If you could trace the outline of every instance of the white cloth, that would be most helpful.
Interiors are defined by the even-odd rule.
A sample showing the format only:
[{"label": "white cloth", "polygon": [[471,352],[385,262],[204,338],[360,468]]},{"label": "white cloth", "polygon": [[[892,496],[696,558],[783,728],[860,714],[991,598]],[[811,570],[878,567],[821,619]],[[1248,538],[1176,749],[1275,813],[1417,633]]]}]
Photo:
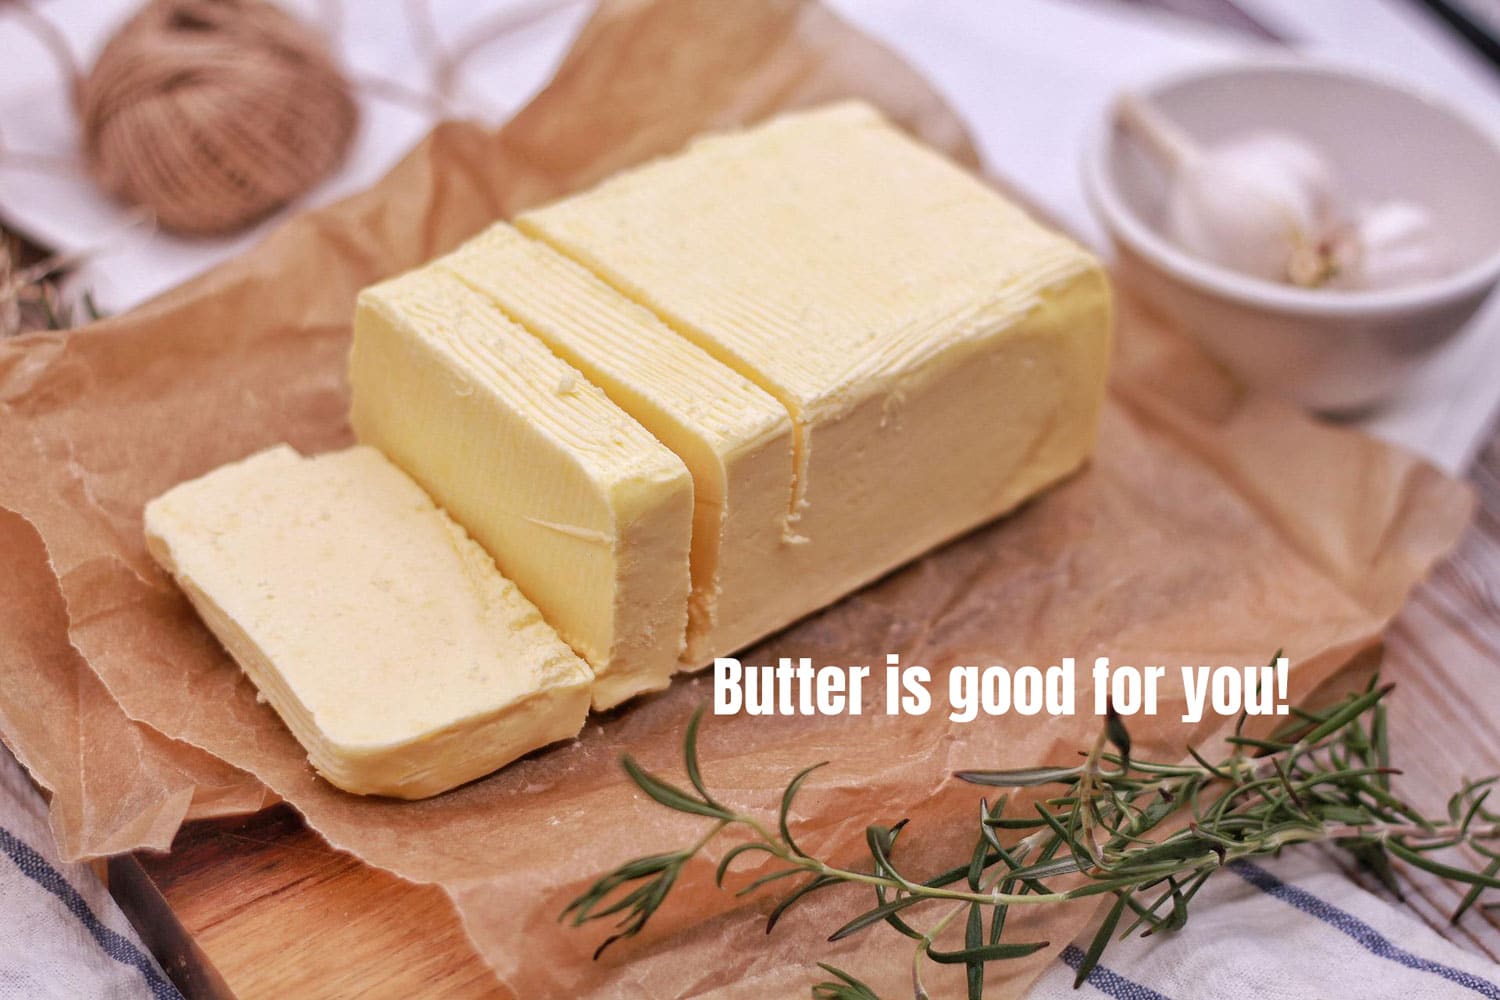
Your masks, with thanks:
[{"label": "white cloth", "polygon": [[180,1000],[181,995],[143,945],[134,930],[89,865],[61,863],[47,822],[45,803],[10,752],[0,746],[0,1000],[132,1000],[139,997],[155,1000]]},{"label": "white cloth", "polygon": [[[476,4],[468,0],[367,0],[330,4],[313,0],[277,0],[300,19],[325,30],[355,86],[360,118],[354,141],[343,167],[292,206],[242,233],[222,238],[186,238],[153,231],[96,187],[82,167],[78,123],[54,58],[31,31],[0,7],[0,129],[6,155],[48,158],[58,164],[0,166],[0,211],[7,223],[47,246],[87,256],[74,284],[90,290],[105,311],[125,310],[258,243],[292,212],[329,202],[372,185],[442,117],[471,118],[497,124],[512,115],[545,82],[592,7],[582,0],[503,0]],[[90,66],[114,29],[141,5],[141,0],[55,0],[35,7],[61,29],[79,65]],[[442,107],[436,79],[439,56],[485,35],[498,23],[516,25],[466,59]]]},{"label": "white cloth", "polygon": [[1071,988],[1091,934],[1080,937],[1028,995],[1029,1000],[1092,1000],[1103,996],[1116,1000],[1374,1000],[1393,997],[1402,1000],[1500,1000],[1500,965],[1451,945],[1415,917],[1357,886],[1316,849],[1290,850],[1279,859],[1239,864],[1215,875],[1190,905],[1190,919],[1182,931],[1114,942],[1079,992]]}]

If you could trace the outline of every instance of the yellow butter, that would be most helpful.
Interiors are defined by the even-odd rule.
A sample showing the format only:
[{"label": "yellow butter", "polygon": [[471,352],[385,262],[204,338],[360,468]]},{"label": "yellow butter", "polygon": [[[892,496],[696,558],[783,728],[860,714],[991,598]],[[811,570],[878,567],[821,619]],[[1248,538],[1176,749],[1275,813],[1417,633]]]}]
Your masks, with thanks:
[{"label": "yellow butter", "polygon": [[666,687],[684,649],[690,581],[689,558],[693,512],[692,480],[682,461],[548,348],[453,275],[428,267],[374,286],[359,296],[350,364],[353,424],[360,441],[377,447],[425,488],[484,548],[595,673],[594,705],[606,708],[636,694]]},{"label": "yellow butter", "polygon": [[766,599],[766,576],[782,543],[791,504],[792,426],[784,407],[766,392],[667,328],[648,311],[629,301],[571,261],[502,222],[431,266],[455,275],[490,298],[506,315],[531,331],[684,460],[693,477],[695,510],[691,555],[693,587],[685,661],[696,666],[733,651],[783,625],[797,613],[783,602],[796,593]]},{"label": "yellow butter", "polygon": [[766,554],[763,598],[808,613],[930,548],[1004,512],[1079,466],[1092,448],[1109,355],[1109,291],[1103,272],[1089,253],[1046,229],[952,163],[908,138],[865,105],[845,104],[780,118],[756,129],[700,139],[682,153],[618,176],[589,191],[519,216],[517,227],[566,254],[657,315],[679,334],[770,392],[784,405],[795,425],[795,532],[807,542]]},{"label": "yellow butter", "polygon": [[176,578],[202,617],[306,749],[311,763],[329,782],[351,792],[413,798],[428,796],[476,778],[538,747],[578,734],[588,710],[593,676],[479,547],[410,480],[373,449],[361,447],[308,459],[283,445],[175,487],[145,508],[147,543],[157,561]]}]

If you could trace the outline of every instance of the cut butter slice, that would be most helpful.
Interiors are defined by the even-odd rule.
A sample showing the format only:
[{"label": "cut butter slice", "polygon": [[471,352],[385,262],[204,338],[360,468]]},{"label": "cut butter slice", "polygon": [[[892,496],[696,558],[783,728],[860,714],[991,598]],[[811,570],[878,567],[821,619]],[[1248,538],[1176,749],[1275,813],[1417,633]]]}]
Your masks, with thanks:
[{"label": "cut butter slice", "polygon": [[998,515],[1077,468],[1091,450],[1104,391],[1109,345],[1109,291],[1098,262],[1073,243],[1045,229],[963,170],[902,134],[864,104],[843,104],[782,117],[752,130],[702,138],[680,154],[617,176],[594,189],[519,216],[517,227],[571,257],[663,319],[672,329],[779,398],[795,424],[795,531],[808,542],[774,554],[774,576],[802,613],[814,610],[940,543]]},{"label": "cut butter slice", "polygon": [[307,459],[283,445],[176,487],[146,506],[146,535],[151,554],[175,577],[201,616],[305,748],[310,762],[331,783],[350,792],[410,798],[428,797],[489,772],[534,749],[578,734],[589,707],[592,674],[476,544],[407,477],[372,448],[361,447]]},{"label": "cut butter slice", "polygon": [[594,668],[594,707],[609,707],[637,694],[666,687],[684,649],[690,581],[689,557],[693,512],[692,480],[683,462],[572,367],[453,275],[429,267],[368,288],[359,295],[351,360],[352,422],[361,442],[376,446],[427,490],[488,552],[570,646]]},{"label": "cut butter slice", "polygon": [[773,572],[791,508],[792,426],[785,408],[769,394],[666,327],[647,310],[620,295],[577,264],[501,222],[432,266],[452,273],[491,299],[504,313],[537,336],[683,459],[693,478],[695,510],[691,551],[692,581],[686,663],[696,667],[748,644],[802,614],[796,588]]}]

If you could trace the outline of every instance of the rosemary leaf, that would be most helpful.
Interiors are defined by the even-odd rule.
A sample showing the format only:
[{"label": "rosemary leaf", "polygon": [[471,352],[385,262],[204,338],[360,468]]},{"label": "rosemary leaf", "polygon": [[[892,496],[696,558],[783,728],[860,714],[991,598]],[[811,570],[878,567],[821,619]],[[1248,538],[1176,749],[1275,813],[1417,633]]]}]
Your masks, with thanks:
[{"label": "rosemary leaf", "polygon": [[830,762],[825,761],[810,766],[799,772],[788,784],[782,797],[778,817],[778,825],[782,840],[792,853],[801,857],[806,857],[792,838],[789,827],[789,815],[794,798],[803,783],[811,773],[827,765]]},{"label": "rosemary leaf", "polygon": [[1003,943],[947,952],[929,949],[926,955],[932,960],[941,964],[963,964],[972,961],[984,962],[1025,957],[1049,946],[1048,941],[1014,944]]},{"label": "rosemary leaf", "polygon": [[1074,983],[1075,990],[1081,987],[1098,963],[1111,938],[1131,895],[1131,893],[1119,893],[1116,902],[1107,913],[1091,941],[1090,945],[1078,967]]},{"label": "rosemary leaf", "polygon": [[709,802],[697,800],[678,788],[657,778],[646,771],[628,754],[622,757],[622,765],[636,785],[655,801],[675,811],[724,819],[730,815],[722,808]]},{"label": "rosemary leaf", "polygon": [[831,965],[819,962],[818,966],[826,972],[836,977],[839,981],[821,983],[813,987],[814,1000],[879,1000],[878,996],[865,984],[851,975]]}]

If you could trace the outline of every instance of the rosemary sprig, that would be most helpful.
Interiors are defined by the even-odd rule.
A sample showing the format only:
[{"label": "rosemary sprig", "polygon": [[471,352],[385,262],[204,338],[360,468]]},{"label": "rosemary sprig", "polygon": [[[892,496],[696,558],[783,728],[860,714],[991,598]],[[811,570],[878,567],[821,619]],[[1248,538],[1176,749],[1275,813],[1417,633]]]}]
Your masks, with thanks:
[{"label": "rosemary sprig", "polygon": [[[1175,930],[1185,925],[1192,900],[1214,873],[1235,861],[1273,854],[1290,845],[1324,842],[1346,849],[1394,888],[1392,858],[1470,888],[1452,918],[1460,918],[1489,889],[1500,889],[1500,814],[1485,807],[1500,776],[1462,783],[1442,817],[1426,817],[1392,791],[1384,701],[1393,687],[1372,681],[1368,688],[1323,711],[1296,710],[1292,724],[1266,740],[1245,736],[1241,718],[1224,756],[1214,762],[1192,747],[1184,763],[1132,760],[1124,723],[1113,715],[1079,765],[958,773],[967,783],[1009,789],[1031,789],[1030,810],[1007,813],[1007,796],[979,801],[975,844],[968,860],[927,879],[901,871],[893,858],[907,821],[867,827],[868,868],[844,868],[804,851],[791,834],[789,819],[795,796],[821,763],[798,772],[785,787],[774,828],[713,798],[702,777],[697,748],[701,708],[686,729],[683,756],[691,792],[649,773],[627,755],[622,759],[627,774],[650,798],[670,809],[712,820],[704,835],[688,848],[629,861],[598,880],[563,911],[574,926],[617,916],[616,928],[594,954],[640,932],[666,899],[686,865],[724,831],[734,829],[743,837],[722,855],[714,876],[721,889],[736,858],[759,854],[776,865],[735,893],[742,896],[787,879],[800,879],[769,913],[767,933],[792,906],[830,885],[857,884],[871,888],[874,903],[831,933],[835,942],[883,923],[913,941],[912,994],[924,1000],[923,970],[928,963],[965,965],[970,1000],[982,997],[987,964],[1028,955],[1048,946],[1046,941],[1013,941],[1004,932],[1012,907],[1059,904],[1100,894],[1114,897],[1078,968],[1076,986],[1085,981],[1113,940]],[[818,1000],[877,1000],[872,989],[849,972],[821,964],[831,978],[812,987]],[[1450,865],[1434,854],[1463,844],[1487,861],[1480,872]],[[939,947],[939,937],[962,919],[963,947]]]}]

